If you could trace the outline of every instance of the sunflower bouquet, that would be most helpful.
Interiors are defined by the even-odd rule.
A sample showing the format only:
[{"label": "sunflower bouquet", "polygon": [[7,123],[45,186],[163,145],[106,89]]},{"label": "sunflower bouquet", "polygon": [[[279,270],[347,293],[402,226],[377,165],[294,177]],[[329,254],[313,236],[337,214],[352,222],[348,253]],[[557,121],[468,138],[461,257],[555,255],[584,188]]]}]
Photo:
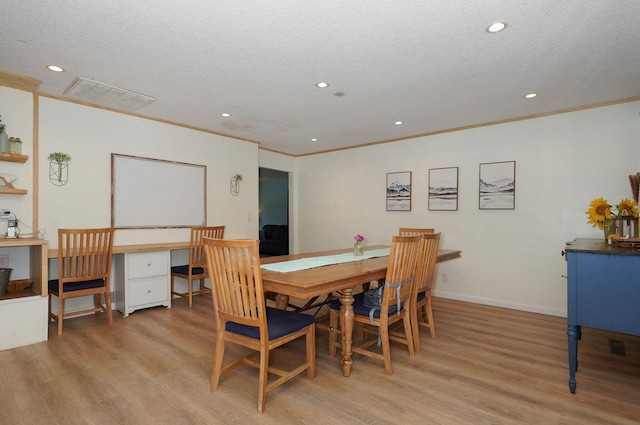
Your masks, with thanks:
[{"label": "sunflower bouquet", "polygon": [[601,197],[591,201],[589,208],[586,212],[589,224],[600,229],[604,228],[605,221],[610,221],[614,217],[625,217],[634,218],[638,217],[637,202],[624,198],[615,206],[616,214],[613,214],[612,207],[607,200]]}]

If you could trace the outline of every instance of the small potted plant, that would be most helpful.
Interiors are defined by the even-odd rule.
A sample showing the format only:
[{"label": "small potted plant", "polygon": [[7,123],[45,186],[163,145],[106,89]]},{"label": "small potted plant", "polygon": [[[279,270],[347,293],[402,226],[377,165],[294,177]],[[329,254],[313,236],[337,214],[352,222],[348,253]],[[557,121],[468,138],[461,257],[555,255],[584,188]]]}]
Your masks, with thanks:
[{"label": "small potted plant", "polygon": [[8,153],[9,149],[9,138],[5,130],[7,126],[3,123],[1,119],[0,120],[0,152],[3,152]]},{"label": "small potted plant", "polygon": [[21,154],[22,152],[22,142],[20,138],[18,137],[10,137],[9,140],[9,153],[14,154]]}]

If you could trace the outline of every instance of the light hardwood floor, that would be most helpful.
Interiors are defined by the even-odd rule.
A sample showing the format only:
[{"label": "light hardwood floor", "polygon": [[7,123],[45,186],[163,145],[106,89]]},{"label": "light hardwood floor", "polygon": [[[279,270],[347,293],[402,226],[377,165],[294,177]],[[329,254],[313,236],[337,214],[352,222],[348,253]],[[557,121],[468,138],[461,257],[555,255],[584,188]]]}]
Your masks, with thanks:
[{"label": "light hardwood floor", "polygon": [[[441,299],[433,301],[438,337],[422,336],[422,352],[410,359],[405,346],[392,346],[393,376],[386,376],[382,363],[356,355],[352,375],[348,379],[341,376],[338,359],[327,356],[327,333],[318,331],[318,376],[313,380],[299,376],[268,395],[265,414],[257,415],[257,370],[244,366],[222,377],[219,391],[213,394],[209,390],[214,338],[211,301],[208,296],[194,297],[194,309],[187,309],[186,300],[175,300],[172,309],[156,308],[135,312],[126,319],[116,312],[113,326],[108,326],[104,315],[82,317],[66,320],[64,334],[58,337],[52,323],[49,342],[0,352],[0,425],[27,424],[327,424],[640,424],[640,338],[584,328],[580,349],[577,393],[572,395],[568,388],[566,321],[560,318]],[[274,361],[286,365],[289,355],[301,356],[303,347],[300,343],[291,350],[275,352]],[[609,354],[609,338],[624,341],[626,356]]]}]

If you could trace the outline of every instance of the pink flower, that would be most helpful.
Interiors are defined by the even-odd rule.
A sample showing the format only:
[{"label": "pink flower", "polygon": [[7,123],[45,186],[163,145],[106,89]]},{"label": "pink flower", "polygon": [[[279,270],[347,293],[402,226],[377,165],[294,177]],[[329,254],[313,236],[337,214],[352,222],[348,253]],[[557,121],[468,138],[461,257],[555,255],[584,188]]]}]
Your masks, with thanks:
[{"label": "pink flower", "polygon": [[355,241],[360,242],[364,240],[364,236],[357,234],[359,235],[355,235],[354,238]]}]

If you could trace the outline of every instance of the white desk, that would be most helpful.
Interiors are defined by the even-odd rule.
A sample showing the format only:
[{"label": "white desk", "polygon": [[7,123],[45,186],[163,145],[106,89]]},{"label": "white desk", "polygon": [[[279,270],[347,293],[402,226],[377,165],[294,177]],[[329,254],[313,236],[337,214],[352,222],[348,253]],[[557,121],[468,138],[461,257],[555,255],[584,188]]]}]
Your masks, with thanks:
[{"label": "white desk", "polygon": [[[114,245],[113,249],[114,259],[112,270],[112,288],[114,308],[122,313],[126,318],[132,312],[139,309],[163,305],[170,308],[171,304],[170,285],[170,253],[175,250],[189,250],[189,241],[183,242],[157,243],[130,245]],[[57,259],[58,249],[50,249],[48,257],[53,260]],[[75,304],[70,308],[79,310],[84,309],[83,305]],[[84,298],[77,298],[78,302],[83,302]]]}]

